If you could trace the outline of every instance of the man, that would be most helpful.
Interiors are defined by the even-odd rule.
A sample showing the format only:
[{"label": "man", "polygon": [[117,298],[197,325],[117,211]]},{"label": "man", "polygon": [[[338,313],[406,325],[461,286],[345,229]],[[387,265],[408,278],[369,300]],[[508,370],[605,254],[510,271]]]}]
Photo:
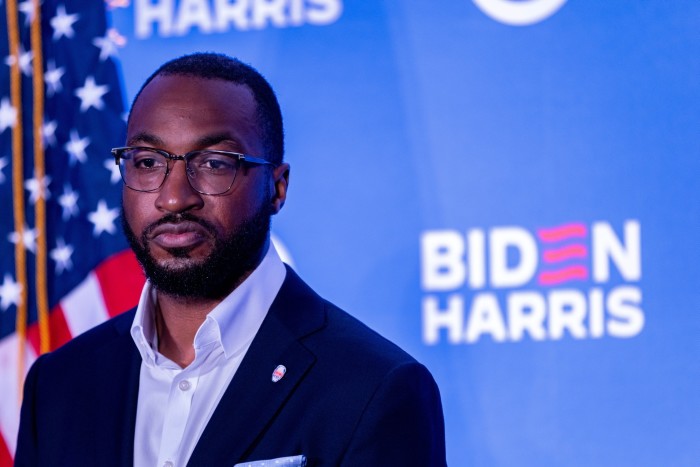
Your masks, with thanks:
[{"label": "man", "polygon": [[262,465],[429,466],[445,464],[444,427],[438,390],[428,371],[413,358],[313,292],[298,276],[281,262],[269,239],[270,217],[285,205],[290,167],[283,160],[282,118],[274,92],[258,72],[234,59],[215,54],[192,54],[166,63],[148,79],[134,101],[128,124],[126,147],[112,150],[124,179],[122,220],[125,233],[148,278],[137,308],[81,335],[60,349],[37,360],[26,380],[15,465],[100,465],[175,466]]}]

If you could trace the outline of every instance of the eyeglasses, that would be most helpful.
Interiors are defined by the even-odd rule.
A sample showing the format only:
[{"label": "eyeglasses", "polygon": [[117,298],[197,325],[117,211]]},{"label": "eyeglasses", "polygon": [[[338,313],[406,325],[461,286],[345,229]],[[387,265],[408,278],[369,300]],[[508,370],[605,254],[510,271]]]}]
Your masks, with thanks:
[{"label": "eyeglasses", "polygon": [[185,164],[187,177],[192,188],[201,194],[216,195],[224,193],[230,189],[235,179],[236,174],[242,163],[261,165],[276,165],[263,159],[234,152],[217,150],[204,150],[192,151],[182,155],[175,155],[161,149],[146,147],[119,147],[111,150],[124,182],[127,187],[133,190],[143,192],[150,192],[157,191],[163,184],[171,169],[172,164],[167,161],[183,160]]}]

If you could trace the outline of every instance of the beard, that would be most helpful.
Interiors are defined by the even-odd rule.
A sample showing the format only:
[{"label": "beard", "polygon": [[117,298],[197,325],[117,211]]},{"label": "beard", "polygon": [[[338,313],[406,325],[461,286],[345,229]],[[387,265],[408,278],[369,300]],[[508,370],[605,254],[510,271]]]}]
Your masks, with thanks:
[{"label": "beard", "polygon": [[[269,236],[271,220],[271,207],[266,204],[251,218],[247,220],[235,231],[226,236],[218,236],[215,227],[207,221],[188,213],[168,214],[146,227],[139,239],[129,225],[122,206],[121,220],[124,233],[129,243],[151,284],[160,292],[180,298],[191,299],[212,299],[221,300],[240,284],[257,265],[261,259],[262,250]],[[214,239],[214,247],[209,255],[198,261],[190,260],[188,264],[180,267],[160,264],[152,257],[148,235],[156,227],[165,223],[175,223],[183,221],[196,222],[210,233]],[[189,249],[169,249],[173,258],[189,259]]]}]

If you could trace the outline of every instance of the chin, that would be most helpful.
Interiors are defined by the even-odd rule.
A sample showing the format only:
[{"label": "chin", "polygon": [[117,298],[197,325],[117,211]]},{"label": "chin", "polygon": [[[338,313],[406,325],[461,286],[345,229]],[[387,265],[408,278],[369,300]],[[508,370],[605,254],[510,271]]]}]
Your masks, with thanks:
[{"label": "chin", "polygon": [[[151,284],[166,294],[194,298],[222,299],[243,281],[262,259],[262,254],[269,238],[270,224],[270,205],[266,204],[251,218],[226,235],[217,236],[213,227],[209,229],[212,233],[211,239],[192,247],[164,249],[150,241],[144,233],[137,237],[126,220],[126,216],[122,216],[122,224],[126,237]],[[205,220],[192,217],[192,220],[205,226]],[[161,218],[161,223],[170,218],[166,217]],[[189,218],[185,214],[181,214],[180,218]]]},{"label": "chin", "polygon": [[152,258],[153,263],[164,269],[175,271],[184,271],[196,266],[200,266],[205,263],[205,259],[196,259],[188,257],[171,257],[159,261],[154,258]]}]

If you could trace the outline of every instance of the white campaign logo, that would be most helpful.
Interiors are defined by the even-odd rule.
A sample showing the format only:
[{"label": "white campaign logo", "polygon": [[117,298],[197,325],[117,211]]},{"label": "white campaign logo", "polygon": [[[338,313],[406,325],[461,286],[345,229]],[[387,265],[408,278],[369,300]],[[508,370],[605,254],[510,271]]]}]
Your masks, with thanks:
[{"label": "white campaign logo", "polygon": [[134,6],[135,19],[134,24],[135,36],[141,40],[156,34],[161,37],[169,37],[184,36],[194,31],[204,34],[224,33],[234,29],[241,31],[265,29],[269,27],[284,28],[302,26],[306,24],[320,26],[332,24],[340,18],[343,8],[342,0],[135,0]]},{"label": "white campaign logo", "polygon": [[496,20],[509,25],[518,26],[530,25],[544,20],[552,15],[564,5],[567,0],[523,0],[519,1],[511,0],[472,0],[484,13]]},{"label": "white campaign logo", "polygon": [[483,339],[499,343],[505,342],[561,340],[569,337],[575,339],[632,338],[644,331],[645,315],[641,282],[642,272],[641,226],[639,220],[627,219],[617,231],[608,221],[596,221],[589,225],[582,222],[573,222],[553,227],[542,227],[532,230],[516,225],[471,228],[465,231],[451,229],[429,230],[422,232],[420,242],[423,338],[424,344],[435,345],[446,340],[450,344],[473,344]]}]

